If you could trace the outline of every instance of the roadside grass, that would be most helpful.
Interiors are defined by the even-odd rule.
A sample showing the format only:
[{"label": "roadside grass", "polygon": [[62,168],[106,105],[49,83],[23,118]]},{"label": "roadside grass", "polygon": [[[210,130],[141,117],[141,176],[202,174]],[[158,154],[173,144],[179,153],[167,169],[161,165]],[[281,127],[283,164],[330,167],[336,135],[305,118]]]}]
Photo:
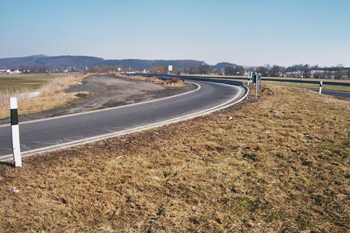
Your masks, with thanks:
[{"label": "roadside grass", "polygon": [[55,78],[56,78],[62,75],[54,74],[50,75],[44,74],[13,74],[9,75],[5,74],[0,74],[0,93],[7,92],[19,92],[30,91],[34,91],[39,88],[44,84]]},{"label": "roadside grass", "polygon": [[155,77],[146,77],[135,75],[136,76],[132,75],[128,76],[129,75],[123,75],[119,74],[117,75],[121,77],[128,78],[143,81],[151,82],[159,84],[165,87],[182,87],[185,85],[186,85],[182,80],[176,77],[169,80],[165,80]]},{"label": "roadside grass", "polygon": [[[317,89],[319,88],[319,84],[312,84],[302,83],[304,84],[296,83],[283,82],[265,81],[263,79],[263,83],[267,83],[273,85],[279,85],[284,86],[295,87],[310,88]],[[329,85],[323,84],[322,87],[323,90],[328,90],[345,91],[349,91],[350,93],[350,86],[341,86]],[[343,81],[345,81],[344,79]]]},{"label": "roadside grass", "polygon": [[[0,119],[9,117],[10,113],[9,108],[9,97],[17,97],[20,115],[35,113],[55,108],[66,106],[68,102],[74,100],[74,95],[77,93],[64,93],[63,90],[80,82],[86,75],[79,75],[59,76],[55,76],[48,78],[45,77],[50,75],[29,76],[23,75],[17,78],[17,82],[15,77],[8,79],[0,76],[0,86],[3,88],[0,92]],[[34,91],[40,92],[39,96],[31,97],[27,94]],[[37,87],[31,86],[32,83],[36,83]],[[5,80],[7,82],[1,82]]]},{"label": "roadside grass", "polygon": [[15,168],[5,163],[0,165],[0,231],[5,232],[214,232],[350,232],[350,101],[322,95],[303,89],[262,84],[258,101],[250,95],[243,103],[206,116],[141,132],[57,151],[23,158],[23,168]]},{"label": "roadside grass", "polygon": [[[326,79],[322,78],[318,79],[314,78],[303,78],[304,81],[324,81],[339,82],[350,83],[350,79]],[[271,79],[278,79],[291,80],[295,80],[299,81],[302,79],[300,78],[284,77],[262,77],[262,79],[266,78]]]}]

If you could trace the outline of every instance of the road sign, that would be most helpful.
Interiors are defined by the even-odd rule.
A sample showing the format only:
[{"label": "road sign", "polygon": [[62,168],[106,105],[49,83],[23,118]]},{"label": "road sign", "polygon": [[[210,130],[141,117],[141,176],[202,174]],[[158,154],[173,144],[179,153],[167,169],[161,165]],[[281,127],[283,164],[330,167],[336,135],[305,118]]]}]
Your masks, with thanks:
[{"label": "road sign", "polygon": [[258,73],[253,73],[252,76],[253,83],[258,83],[256,82],[260,83],[261,81],[261,73],[257,74]]}]

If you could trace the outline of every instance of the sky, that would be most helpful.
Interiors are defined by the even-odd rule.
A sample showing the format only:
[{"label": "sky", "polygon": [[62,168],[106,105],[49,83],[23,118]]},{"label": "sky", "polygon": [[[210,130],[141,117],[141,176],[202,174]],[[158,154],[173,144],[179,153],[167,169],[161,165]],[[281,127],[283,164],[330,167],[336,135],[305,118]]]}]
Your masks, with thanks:
[{"label": "sky", "polygon": [[317,65],[321,67],[342,65],[350,68],[350,0],[184,0],[0,0],[0,58],[28,56],[42,54],[50,56],[69,55],[80,55],[100,57],[106,59],[195,59],[214,65],[219,62],[231,62],[239,65],[260,66],[268,64],[288,67],[297,64]]}]

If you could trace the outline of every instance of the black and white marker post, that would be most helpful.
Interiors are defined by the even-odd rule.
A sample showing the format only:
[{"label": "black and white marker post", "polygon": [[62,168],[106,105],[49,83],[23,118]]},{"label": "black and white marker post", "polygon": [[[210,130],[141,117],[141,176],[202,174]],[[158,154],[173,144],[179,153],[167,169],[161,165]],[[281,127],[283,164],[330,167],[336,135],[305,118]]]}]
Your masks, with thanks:
[{"label": "black and white marker post", "polygon": [[256,90],[255,94],[255,98],[257,98],[258,94],[258,87],[259,89],[258,85],[259,85],[257,73],[255,73],[253,79],[255,78],[255,88],[256,86],[255,90]]},{"label": "black and white marker post", "polygon": [[21,167],[22,165],[20,147],[19,129],[18,120],[17,100],[17,98],[15,97],[11,97],[10,100],[11,121],[12,139],[12,143],[13,155],[15,166],[16,167]]},{"label": "black and white marker post", "polygon": [[253,83],[255,83],[256,90],[255,94],[255,98],[257,98],[259,88],[259,84],[261,81],[261,74],[253,73],[252,75],[252,79]]},{"label": "black and white marker post", "polygon": [[322,86],[323,82],[321,81],[320,80],[319,93],[320,95],[322,92]]},{"label": "black and white marker post", "polygon": [[249,86],[252,78],[252,72],[248,72],[248,81],[247,85]]}]

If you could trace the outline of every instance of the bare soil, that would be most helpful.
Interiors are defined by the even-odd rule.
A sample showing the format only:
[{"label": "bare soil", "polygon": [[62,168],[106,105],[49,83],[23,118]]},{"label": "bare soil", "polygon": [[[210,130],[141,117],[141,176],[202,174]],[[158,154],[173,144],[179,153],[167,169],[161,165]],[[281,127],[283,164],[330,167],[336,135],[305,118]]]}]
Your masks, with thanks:
[{"label": "bare soil", "polygon": [[[144,81],[121,77],[114,74],[101,74],[99,75],[92,75],[84,78],[83,82],[67,89],[63,92],[70,93],[75,93],[76,100],[67,103],[67,106],[48,110],[39,113],[24,115],[20,115],[20,122],[65,115],[90,111],[114,107],[152,100],[175,95],[196,89],[196,87],[191,84],[187,84],[181,87],[166,86],[156,83]],[[10,123],[10,118],[0,119],[0,124],[5,124]]]}]

